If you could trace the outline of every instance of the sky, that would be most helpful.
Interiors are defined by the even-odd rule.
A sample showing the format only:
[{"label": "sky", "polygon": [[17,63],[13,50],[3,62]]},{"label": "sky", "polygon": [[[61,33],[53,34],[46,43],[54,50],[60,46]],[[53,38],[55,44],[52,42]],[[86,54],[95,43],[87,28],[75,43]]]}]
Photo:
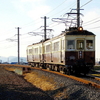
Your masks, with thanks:
[{"label": "sky", "polygon": [[[43,40],[43,36],[38,35],[34,36],[32,32],[41,33],[43,33],[44,20],[44,16],[47,16],[47,29],[51,29],[54,31],[51,31],[50,36],[56,36],[60,34],[62,30],[63,31],[64,31],[66,27],[64,23],[60,23],[54,22],[53,23],[52,18],[67,18],[66,12],[67,13],[71,11],[71,9],[76,9],[77,5],[77,0],[35,0],[0,0],[0,56],[8,57],[11,56],[17,56],[18,52],[17,45],[17,36],[18,32],[17,28],[20,27],[19,31],[20,37],[20,56],[22,57],[26,57],[26,50],[27,46],[40,41],[42,38]],[[81,12],[84,16],[81,16],[81,18],[83,22],[82,27],[86,30],[93,32],[96,36],[96,58],[100,59],[100,46],[99,48],[100,39],[100,0],[80,0]]]}]

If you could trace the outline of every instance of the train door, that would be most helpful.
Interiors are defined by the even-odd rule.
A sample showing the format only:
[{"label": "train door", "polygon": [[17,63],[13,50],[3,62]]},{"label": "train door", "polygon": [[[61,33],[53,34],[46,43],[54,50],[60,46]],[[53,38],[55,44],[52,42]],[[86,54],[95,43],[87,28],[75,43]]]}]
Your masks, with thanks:
[{"label": "train door", "polygon": [[78,59],[80,59],[84,58],[84,40],[77,40],[77,45],[78,55]]},{"label": "train door", "polygon": [[60,62],[63,63],[64,62],[64,58],[65,54],[64,56],[65,50],[64,51],[65,47],[65,40],[61,40],[61,45],[60,58]]}]

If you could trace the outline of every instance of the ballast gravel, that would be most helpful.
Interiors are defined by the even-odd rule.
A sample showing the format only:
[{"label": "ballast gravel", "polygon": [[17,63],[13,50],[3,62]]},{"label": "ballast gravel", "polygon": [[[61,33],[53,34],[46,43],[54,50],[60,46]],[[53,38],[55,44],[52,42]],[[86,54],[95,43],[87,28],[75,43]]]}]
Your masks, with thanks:
[{"label": "ballast gravel", "polygon": [[92,87],[82,83],[68,78],[55,74],[47,72],[45,72],[38,70],[32,70],[36,72],[37,72],[41,75],[44,75],[48,77],[53,78],[56,83],[56,87],[57,89],[53,91],[48,91],[46,92],[56,100],[100,100],[100,89]]},{"label": "ballast gravel", "polygon": [[23,77],[16,74],[12,72],[10,72],[6,70],[1,66],[0,67],[0,100],[54,100],[54,99],[50,97],[47,93],[38,88],[37,88],[30,83],[26,81]]},{"label": "ballast gravel", "polygon": [[[0,68],[0,79],[1,77],[0,84],[0,100],[54,100],[52,99],[57,100],[100,100],[100,89],[95,88],[84,84],[80,82],[67,78],[59,75],[47,72],[46,72],[39,70],[35,70],[37,69],[32,70],[33,72],[37,72],[40,76],[45,75],[45,76],[50,78],[50,79],[52,78],[56,84],[55,90],[46,91],[42,91],[42,90],[37,88],[31,84],[25,81],[21,75],[20,78],[17,74],[3,70],[3,68]],[[5,99],[8,97],[9,97],[9,99]],[[3,74],[4,73],[6,74]]]}]

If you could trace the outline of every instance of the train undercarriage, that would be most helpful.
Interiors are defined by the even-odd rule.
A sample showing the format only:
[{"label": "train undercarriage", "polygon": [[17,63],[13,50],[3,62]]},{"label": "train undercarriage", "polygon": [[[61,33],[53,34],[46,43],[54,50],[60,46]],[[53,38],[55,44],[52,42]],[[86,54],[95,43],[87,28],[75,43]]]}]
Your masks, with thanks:
[{"label": "train undercarriage", "polygon": [[56,64],[46,63],[42,62],[44,63],[36,62],[29,62],[29,65],[31,65],[31,67],[36,67],[45,69],[59,72],[70,75],[71,74],[72,75],[73,74],[77,75],[81,74],[81,73],[85,75],[89,73],[91,70],[92,68],[93,70],[93,64],[88,63],[90,64],[78,63],[77,63],[70,65],[64,65]]}]

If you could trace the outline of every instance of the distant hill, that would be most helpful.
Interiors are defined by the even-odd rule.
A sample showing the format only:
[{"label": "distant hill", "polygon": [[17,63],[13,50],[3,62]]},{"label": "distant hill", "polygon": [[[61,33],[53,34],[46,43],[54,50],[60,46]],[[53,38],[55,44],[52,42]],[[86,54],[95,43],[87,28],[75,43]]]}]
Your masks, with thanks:
[{"label": "distant hill", "polygon": [[[12,62],[18,62],[18,58],[16,56],[4,57],[0,56],[0,62],[4,63],[5,62],[11,63]],[[20,62],[27,62],[27,58],[25,57],[20,57]]]}]

